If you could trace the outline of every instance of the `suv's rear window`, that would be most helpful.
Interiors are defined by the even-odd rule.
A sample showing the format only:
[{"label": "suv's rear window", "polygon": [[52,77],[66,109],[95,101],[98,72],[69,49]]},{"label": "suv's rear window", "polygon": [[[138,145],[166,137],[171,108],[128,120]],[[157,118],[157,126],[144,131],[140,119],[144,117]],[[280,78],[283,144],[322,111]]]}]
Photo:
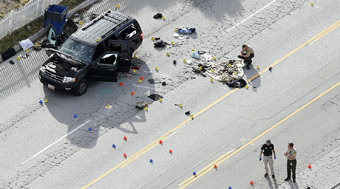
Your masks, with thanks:
[{"label": "suv's rear window", "polygon": [[63,44],[59,50],[62,52],[67,54],[74,58],[82,61],[86,63],[90,63],[91,62],[94,50],[94,48],[83,44],[73,40],[69,38]]},{"label": "suv's rear window", "polygon": [[133,25],[135,24],[130,24],[130,25],[120,32],[120,35],[122,39],[129,39],[135,35],[136,35],[137,31],[135,26]]}]

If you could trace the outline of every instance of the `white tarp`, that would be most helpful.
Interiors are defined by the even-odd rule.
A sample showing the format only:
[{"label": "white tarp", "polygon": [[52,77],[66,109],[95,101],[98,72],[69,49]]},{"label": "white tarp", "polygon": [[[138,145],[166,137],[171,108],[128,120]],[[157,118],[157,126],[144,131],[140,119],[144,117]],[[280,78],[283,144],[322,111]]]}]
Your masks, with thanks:
[{"label": "white tarp", "polygon": [[27,40],[23,40],[19,42],[19,43],[23,50],[29,49],[30,48],[34,46],[34,45],[30,39],[25,39]]}]

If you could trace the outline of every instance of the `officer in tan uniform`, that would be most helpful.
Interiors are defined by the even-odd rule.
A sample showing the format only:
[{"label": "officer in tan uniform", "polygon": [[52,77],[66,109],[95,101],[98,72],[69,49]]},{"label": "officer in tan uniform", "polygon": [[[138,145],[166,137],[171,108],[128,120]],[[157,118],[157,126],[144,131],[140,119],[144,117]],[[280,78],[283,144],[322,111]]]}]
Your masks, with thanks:
[{"label": "officer in tan uniform", "polygon": [[249,46],[244,44],[243,46],[242,44],[242,49],[239,56],[238,56],[239,58],[244,60],[244,64],[245,63],[248,70],[249,70],[249,66],[252,62],[252,60],[251,60],[254,56],[254,52],[253,48]]},{"label": "officer in tan uniform", "polygon": [[272,154],[273,155],[274,153],[274,159],[276,159],[276,154],[274,149],[274,145],[272,144],[270,140],[267,140],[266,142],[261,148],[259,160],[261,161],[262,157],[262,153],[263,155],[263,160],[265,167],[265,173],[264,177],[267,177],[268,175],[268,162],[271,170],[272,178],[275,178],[273,163],[274,163]]},{"label": "officer in tan uniform", "polygon": [[288,150],[284,154],[287,158],[287,179],[286,177],[285,181],[289,181],[291,178],[291,174],[292,172],[293,183],[297,182],[296,181],[296,166],[297,162],[296,159],[296,155],[297,151],[294,148],[294,144],[292,143],[288,143]]}]

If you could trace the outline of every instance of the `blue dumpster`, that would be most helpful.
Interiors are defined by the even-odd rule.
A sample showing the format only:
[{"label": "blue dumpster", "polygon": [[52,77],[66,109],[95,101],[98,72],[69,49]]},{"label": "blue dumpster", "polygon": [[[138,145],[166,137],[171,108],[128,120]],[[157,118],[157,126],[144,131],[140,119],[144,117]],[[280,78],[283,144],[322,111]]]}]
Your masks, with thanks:
[{"label": "blue dumpster", "polygon": [[44,16],[44,21],[43,26],[46,27],[52,26],[55,31],[56,36],[61,34],[66,21],[66,16],[68,7],[59,5],[50,5],[46,10]]}]

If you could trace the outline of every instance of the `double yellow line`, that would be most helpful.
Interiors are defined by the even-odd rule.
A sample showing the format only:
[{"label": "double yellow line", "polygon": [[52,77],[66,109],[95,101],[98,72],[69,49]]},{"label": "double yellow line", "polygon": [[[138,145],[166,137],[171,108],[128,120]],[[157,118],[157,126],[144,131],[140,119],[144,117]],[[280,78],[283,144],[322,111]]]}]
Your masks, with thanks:
[{"label": "double yellow line", "polygon": [[[274,125],[256,137],[251,140],[246,144],[242,146],[235,151],[229,155],[225,154],[216,160],[212,163],[208,165],[201,170],[200,170],[196,176],[196,177],[192,176],[180,184],[180,189],[182,189],[189,185],[196,180],[207,173],[208,172],[213,169],[214,162],[218,161],[218,164],[220,164],[228,159],[243,149],[257,140],[264,135],[284,122],[299,112],[307,107],[314,102],[340,85],[340,82],[328,89],[321,94],[310,101],[289,115],[283,119],[278,122]],[[323,31],[306,42],[298,47],[298,48],[292,51],[282,58],[271,65],[272,66],[274,66],[304,46],[308,44],[313,41],[316,41],[320,39],[335,29],[340,26],[340,19],[339,21],[335,23]],[[259,75],[252,77],[255,78],[263,73],[260,72]],[[269,68],[269,67],[265,69],[266,70],[270,69]],[[248,80],[251,81],[252,79]]]},{"label": "double yellow line", "polygon": [[268,129],[266,130],[262,133],[251,140],[246,144],[242,146],[235,151],[229,155],[227,155],[228,153],[222,156],[216,160],[212,163],[207,166],[197,173],[196,177],[191,177],[180,184],[180,189],[181,189],[187,186],[208,172],[212,169],[213,169],[213,163],[217,161],[218,161],[218,164],[220,164],[228,159],[246,147],[251,144],[270,131],[286,121],[287,120],[299,112],[307,107],[314,102],[340,85],[340,82],[337,83],[330,88],[325,91],[321,94],[310,101],[283,119],[278,122]]},{"label": "double yellow line", "polygon": [[[85,186],[82,188],[84,189],[94,184],[104,177],[106,176],[115,170],[119,168],[122,168],[126,166],[150,150],[157,146],[159,141],[162,140],[166,140],[170,135],[193,119],[189,118],[184,121],[163,135],[146,146],[125,160],[109,170],[95,179]],[[335,23],[317,35],[307,41],[294,50],[289,53],[277,61],[272,64],[268,67],[262,70],[251,78],[247,80],[248,82],[252,81],[267,71],[268,71],[269,67],[273,67],[294,53],[306,45],[314,40],[318,40],[329,33],[335,29],[340,26],[340,20]],[[198,113],[194,114],[194,118],[200,115],[208,110],[212,107],[226,98],[232,94],[236,91],[240,89],[239,88],[235,88],[224,95],[198,112]]]}]

